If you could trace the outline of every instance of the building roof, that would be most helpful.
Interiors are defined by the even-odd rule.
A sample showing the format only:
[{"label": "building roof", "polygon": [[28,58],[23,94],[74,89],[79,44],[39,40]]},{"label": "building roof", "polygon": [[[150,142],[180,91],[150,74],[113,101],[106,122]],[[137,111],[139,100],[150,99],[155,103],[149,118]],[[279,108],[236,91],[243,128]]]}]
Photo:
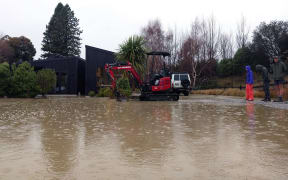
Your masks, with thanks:
[{"label": "building roof", "polygon": [[115,54],[115,52],[110,51],[98,48],[87,45],[85,45],[85,48],[88,49],[93,49],[93,51],[98,51],[99,52],[106,53]]}]

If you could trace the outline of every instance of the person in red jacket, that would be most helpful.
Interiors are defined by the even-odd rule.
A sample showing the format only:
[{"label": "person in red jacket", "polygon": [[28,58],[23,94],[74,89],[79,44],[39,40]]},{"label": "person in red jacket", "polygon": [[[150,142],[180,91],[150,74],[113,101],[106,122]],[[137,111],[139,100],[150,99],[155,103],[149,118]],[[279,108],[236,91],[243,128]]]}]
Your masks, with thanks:
[{"label": "person in red jacket", "polygon": [[253,73],[250,66],[246,66],[245,69],[246,67],[246,100],[251,101],[255,100],[254,99],[253,86],[254,83],[253,78]]}]

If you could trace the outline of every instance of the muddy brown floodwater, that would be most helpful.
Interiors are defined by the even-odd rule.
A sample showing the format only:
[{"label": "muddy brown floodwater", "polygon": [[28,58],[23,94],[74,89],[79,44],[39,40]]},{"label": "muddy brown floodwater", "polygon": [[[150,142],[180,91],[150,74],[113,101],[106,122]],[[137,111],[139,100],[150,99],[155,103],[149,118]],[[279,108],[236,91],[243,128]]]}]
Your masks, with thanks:
[{"label": "muddy brown floodwater", "polygon": [[37,99],[0,99],[0,180],[66,179],[70,180],[77,179],[81,180],[108,179],[116,180],[129,179],[165,180],[186,179],[215,179],[224,180],[239,179],[264,180],[268,179],[279,180],[288,180],[288,105],[283,104],[278,107],[271,103],[263,105],[259,102],[247,103],[241,99],[211,96],[192,96],[188,97],[181,97],[178,102],[141,102],[137,101],[121,102],[105,98],[71,98]]}]

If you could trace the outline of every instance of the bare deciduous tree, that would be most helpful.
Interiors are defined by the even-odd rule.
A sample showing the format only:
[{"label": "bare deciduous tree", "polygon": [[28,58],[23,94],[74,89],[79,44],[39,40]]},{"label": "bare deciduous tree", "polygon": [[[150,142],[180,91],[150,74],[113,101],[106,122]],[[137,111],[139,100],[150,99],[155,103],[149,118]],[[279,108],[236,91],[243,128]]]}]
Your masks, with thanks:
[{"label": "bare deciduous tree", "polygon": [[220,54],[222,59],[227,59],[228,57],[228,44],[229,38],[227,34],[225,33],[221,33],[220,37],[219,38],[219,44],[220,42],[219,47]]},{"label": "bare deciduous tree", "polygon": [[203,19],[202,23],[196,18],[192,23],[190,32],[181,45],[180,55],[180,59],[181,69],[189,72],[191,76],[193,81],[192,85],[195,87],[197,79],[202,73],[212,62],[214,63],[217,55],[218,47],[218,36],[215,24],[215,20],[211,19],[207,22]]},{"label": "bare deciduous tree", "polygon": [[[232,33],[225,33],[221,32],[213,15],[208,18],[199,19],[197,18],[192,22],[190,30],[185,34],[180,37],[176,29],[172,30],[164,31],[159,20],[150,21],[147,26],[143,28],[141,33],[146,41],[147,48],[153,51],[168,51],[171,55],[167,62],[170,67],[174,67],[174,70],[190,72],[193,87],[198,82],[206,81],[215,75],[216,70],[216,66],[218,59],[228,59],[233,58],[235,52],[234,37]],[[155,58],[153,63],[149,58],[148,63],[150,70],[152,66],[154,72],[159,70],[162,67],[163,59],[159,59]]]},{"label": "bare deciduous tree", "polygon": [[[147,26],[142,29],[141,34],[144,38],[145,42],[145,45],[149,52],[150,51],[163,51],[165,47],[165,42],[164,44],[165,38],[165,34],[163,30],[162,31],[162,26],[160,20],[156,19],[157,20],[150,21]],[[160,57],[153,57],[155,58],[149,57],[147,61],[147,67],[148,65],[147,71],[149,68],[150,72],[156,72],[160,70],[163,64],[163,59]]]},{"label": "bare deciduous tree", "polygon": [[[168,30],[165,36],[164,45],[164,50],[170,53],[171,54],[173,53],[174,39],[174,35],[173,31],[169,30]],[[170,57],[166,60],[168,60],[167,62],[170,67],[172,63],[172,58]]]},{"label": "bare deciduous tree", "polygon": [[236,36],[236,41],[237,49],[247,47],[248,42],[249,38],[249,26],[248,28],[246,20],[244,16],[242,16],[240,21],[237,25]]},{"label": "bare deciduous tree", "polygon": [[219,42],[219,29],[217,32],[216,21],[213,15],[207,20],[207,25],[208,39],[207,43],[208,51],[208,60],[217,59],[218,48]]},{"label": "bare deciduous tree", "polygon": [[[177,37],[177,35],[176,26],[174,31],[170,29],[166,32],[162,29],[161,21],[157,20],[153,20],[155,21],[150,21],[147,26],[142,29],[141,34],[146,42],[145,44],[148,51],[166,51],[170,53],[171,57],[167,58],[167,63],[171,69],[172,66],[173,67],[175,68],[178,60],[179,50],[179,43]],[[156,72],[162,69],[164,60],[162,57],[154,57],[154,59],[153,60],[150,56],[147,61],[148,61],[148,69],[150,69],[150,71]]]},{"label": "bare deciduous tree", "polygon": [[147,26],[142,29],[141,33],[144,38],[146,46],[150,51],[162,51],[164,48],[164,44],[165,34],[162,28],[162,24],[161,24],[160,20],[156,19],[157,20],[149,21]]},{"label": "bare deciduous tree", "polygon": [[177,64],[179,57],[179,50],[180,46],[178,37],[177,32],[176,25],[174,29],[174,30],[169,29],[166,34],[165,39],[165,51],[169,52],[171,55],[168,59],[168,64],[170,68],[170,69],[175,70],[175,68]]},{"label": "bare deciduous tree", "polygon": [[231,32],[230,32],[228,44],[228,52],[227,57],[231,59],[234,57],[235,53],[235,42],[233,37],[234,37],[233,33]]},{"label": "bare deciduous tree", "polygon": [[234,54],[235,50],[234,52],[234,47],[233,43],[234,44],[233,40],[232,36],[233,37],[232,33],[230,34],[226,33],[222,32],[224,33],[220,33],[219,42],[219,52],[222,60],[223,59],[229,59],[233,58]]}]

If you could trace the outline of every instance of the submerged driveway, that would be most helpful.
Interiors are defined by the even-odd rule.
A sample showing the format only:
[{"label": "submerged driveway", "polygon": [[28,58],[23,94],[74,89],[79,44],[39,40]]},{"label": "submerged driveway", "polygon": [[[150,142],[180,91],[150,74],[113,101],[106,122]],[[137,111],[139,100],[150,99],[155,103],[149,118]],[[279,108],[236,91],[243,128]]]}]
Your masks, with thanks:
[{"label": "submerged driveway", "polygon": [[286,180],[288,176],[288,104],[282,103],[264,103],[260,101],[247,102],[239,98],[216,96],[202,96],[192,95],[188,97],[181,97],[178,102],[142,102],[138,101],[120,102],[106,98],[64,98],[42,99],[0,99],[0,179],[83,179],[87,180],[92,179],[184,179],[269,179]]}]

